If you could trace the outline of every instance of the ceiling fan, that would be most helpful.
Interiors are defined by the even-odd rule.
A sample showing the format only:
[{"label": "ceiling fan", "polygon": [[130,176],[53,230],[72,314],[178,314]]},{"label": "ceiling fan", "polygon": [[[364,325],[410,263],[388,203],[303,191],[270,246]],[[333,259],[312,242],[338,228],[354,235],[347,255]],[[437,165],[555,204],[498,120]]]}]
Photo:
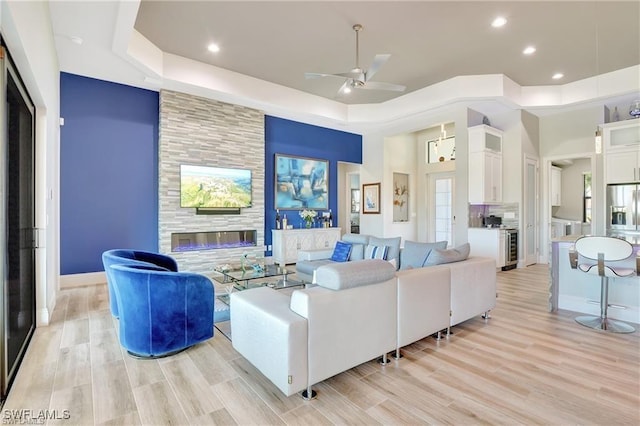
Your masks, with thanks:
[{"label": "ceiling fan", "polygon": [[377,54],[368,70],[363,70],[359,64],[359,33],[364,27],[359,24],[352,25],[356,35],[356,56],[355,67],[349,71],[344,73],[331,74],[321,73],[305,73],[305,79],[311,79],[325,77],[331,77],[346,78],[343,84],[338,91],[338,95],[349,93],[354,89],[388,90],[401,92],[405,90],[405,86],[396,84],[370,81],[384,63],[390,58],[391,54]]}]

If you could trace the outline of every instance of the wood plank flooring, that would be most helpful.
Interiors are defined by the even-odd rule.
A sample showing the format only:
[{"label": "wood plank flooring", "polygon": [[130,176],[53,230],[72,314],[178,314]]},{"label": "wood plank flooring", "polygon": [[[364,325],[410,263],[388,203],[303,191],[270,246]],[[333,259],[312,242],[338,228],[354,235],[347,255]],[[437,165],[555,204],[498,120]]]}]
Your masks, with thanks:
[{"label": "wood plank flooring", "polygon": [[210,340],[173,357],[157,360],[139,360],[128,357],[117,341],[117,322],[109,315],[106,285],[62,290],[50,326],[37,329],[3,410],[70,410],[70,420],[49,420],[48,424],[101,424],[110,425],[149,424],[301,425],[362,424],[570,424],[595,425],[640,424],[640,332],[625,335],[601,333],[575,323],[572,312],[548,313],[547,308],[548,266],[536,265],[528,268],[498,273],[498,302],[488,323],[477,317],[454,328],[452,337],[438,341],[430,337],[403,348],[404,357],[383,368],[372,360],[316,385],[320,398],[307,403],[298,396],[285,397],[231,347],[231,343],[219,332]]}]

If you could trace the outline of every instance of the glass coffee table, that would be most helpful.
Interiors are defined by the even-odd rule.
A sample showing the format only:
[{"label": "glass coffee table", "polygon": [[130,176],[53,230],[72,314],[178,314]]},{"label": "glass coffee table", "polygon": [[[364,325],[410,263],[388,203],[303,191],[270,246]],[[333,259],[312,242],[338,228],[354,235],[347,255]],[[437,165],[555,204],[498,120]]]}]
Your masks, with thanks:
[{"label": "glass coffee table", "polygon": [[216,270],[212,276],[216,283],[216,296],[214,312],[214,325],[223,335],[231,340],[230,313],[230,294],[235,291],[243,291],[253,288],[267,286],[278,290],[299,287],[304,287],[310,283],[294,279],[295,268],[289,269],[275,265],[266,265],[263,270],[255,270],[251,268],[244,270],[232,269],[234,270]]},{"label": "glass coffee table", "polygon": [[288,269],[274,264],[272,265],[267,265],[261,270],[248,269],[244,270],[231,270],[218,272],[222,275],[222,284],[226,286],[232,286],[236,291],[241,291],[256,287],[267,286],[279,289],[287,288],[291,287],[304,286],[305,282],[292,279],[290,276],[295,274],[295,270]]}]

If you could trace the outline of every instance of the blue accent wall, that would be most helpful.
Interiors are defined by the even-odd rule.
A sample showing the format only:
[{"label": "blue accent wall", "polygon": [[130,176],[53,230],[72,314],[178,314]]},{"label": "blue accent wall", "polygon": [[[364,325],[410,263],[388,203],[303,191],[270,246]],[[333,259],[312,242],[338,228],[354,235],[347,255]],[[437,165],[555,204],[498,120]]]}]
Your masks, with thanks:
[{"label": "blue accent wall", "polygon": [[[350,133],[265,115],[265,246],[272,243],[271,232],[275,225],[275,175],[274,171],[275,153],[329,160],[329,207],[337,220],[338,203],[337,205],[338,193],[337,179],[338,173],[338,162],[344,162],[362,164],[362,135]],[[298,228],[303,223],[297,211],[286,210],[280,212],[287,215],[288,222]]]},{"label": "blue accent wall", "polygon": [[131,248],[158,251],[158,154],[159,94],[156,92],[65,73],[60,74],[60,108],[64,123],[60,132],[60,241],[61,275],[102,271],[101,255],[104,250],[115,248]]}]

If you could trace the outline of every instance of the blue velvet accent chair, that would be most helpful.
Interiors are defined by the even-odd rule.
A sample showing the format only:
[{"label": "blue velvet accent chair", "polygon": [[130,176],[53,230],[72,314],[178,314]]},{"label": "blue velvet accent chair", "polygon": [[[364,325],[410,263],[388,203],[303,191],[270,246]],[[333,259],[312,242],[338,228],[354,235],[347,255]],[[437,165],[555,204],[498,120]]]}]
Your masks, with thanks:
[{"label": "blue velvet accent chair", "polygon": [[110,308],[112,315],[118,319],[118,307],[113,289],[112,278],[110,266],[116,264],[153,265],[161,267],[167,270],[177,272],[178,266],[175,260],[169,256],[157,253],[138,250],[118,249],[105,251],[102,255],[102,260],[106,275],[109,294]]},{"label": "blue velvet accent chair", "polygon": [[214,295],[214,287],[210,279],[203,275],[192,273],[168,271],[164,268],[152,265],[135,265],[115,264],[110,267],[112,274],[115,294],[119,309],[119,337],[121,345],[133,356],[147,358],[168,356],[213,337]]}]

